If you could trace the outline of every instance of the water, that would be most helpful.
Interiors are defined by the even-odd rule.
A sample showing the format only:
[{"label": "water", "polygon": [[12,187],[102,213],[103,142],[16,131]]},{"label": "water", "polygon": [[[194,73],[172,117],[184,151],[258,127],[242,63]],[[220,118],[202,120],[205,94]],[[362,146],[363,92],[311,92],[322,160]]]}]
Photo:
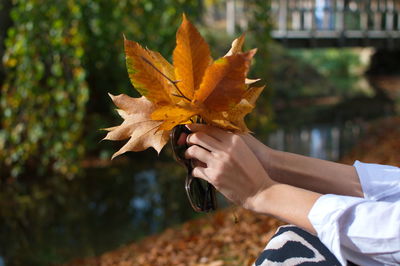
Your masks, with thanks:
[{"label": "water", "polygon": [[[13,198],[13,191],[6,198],[10,201],[2,206],[3,215],[0,220],[0,265],[46,265],[64,262],[79,257],[94,256],[137,240],[150,234],[156,233],[166,228],[200,216],[191,209],[184,188],[185,170],[173,160],[170,148],[166,147],[159,157],[154,151],[129,154],[111,162],[108,166],[84,169],[82,175],[70,181],[57,177],[49,177],[47,184],[31,188],[36,196],[31,199],[23,195]],[[278,130],[270,135],[266,143],[273,148],[330,160],[337,160],[360,135],[362,127],[352,124],[342,126],[328,125],[320,125],[288,131]]]},{"label": "water", "polygon": [[10,190],[9,195],[3,195],[2,208],[0,212],[0,251],[1,263],[8,265],[50,265],[64,262],[79,257],[95,256],[159,231],[166,228],[199,216],[193,212],[187,200],[184,188],[185,170],[173,160],[168,147],[161,156],[157,156],[153,150],[139,153],[132,153],[113,161],[107,166],[99,168],[87,168],[83,170],[82,175],[70,181],[57,176],[46,178],[46,184],[26,188],[31,191],[28,195],[15,195],[14,190]]},{"label": "water", "polygon": [[275,149],[304,155],[327,160],[336,161],[350,149],[360,137],[363,131],[363,126],[359,124],[348,123],[344,125],[315,125],[298,129],[288,130],[280,129],[270,134],[266,142],[268,146]]}]

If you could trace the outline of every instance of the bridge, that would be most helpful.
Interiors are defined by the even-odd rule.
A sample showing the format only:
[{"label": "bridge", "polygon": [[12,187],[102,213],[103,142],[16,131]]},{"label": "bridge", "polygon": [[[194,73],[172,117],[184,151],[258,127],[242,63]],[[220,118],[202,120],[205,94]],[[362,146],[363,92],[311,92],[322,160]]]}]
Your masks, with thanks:
[{"label": "bridge", "polygon": [[[387,49],[400,48],[400,0],[270,0],[271,8],[271,20],[273,27],[271,34],[272,38],[286,46],[296,48],[305,47],[344,47],[367,46]],[[247,17],[246,10],[250,9],[245,0],[226,0],[226,27],[228,33],[234,33],[235,27],[238,25],[245,29],[247,24],[243,19]]]},{"label": "bridge", "polygon": [[[400,0],[264,0],[266,5],[270,4],[270,19],[272,26],[271,37],[285,47],[296,48],[353,47],[366,47],[375,48],[375,52],[371,57],[367,74],[369,82],[375,91],[393,101],[399,102],[400,94]],[[234,34],[238,27],[243,33],[247,28],[248,22],[251,18],[253,7],[251,1],[241,0],[224,0],[224,12],[220,12],[219,18],[223,20],[223,23],[212,23],[213,26],[224,25],[228,34]],[[397,107],[400,113],[400,106]]]}]

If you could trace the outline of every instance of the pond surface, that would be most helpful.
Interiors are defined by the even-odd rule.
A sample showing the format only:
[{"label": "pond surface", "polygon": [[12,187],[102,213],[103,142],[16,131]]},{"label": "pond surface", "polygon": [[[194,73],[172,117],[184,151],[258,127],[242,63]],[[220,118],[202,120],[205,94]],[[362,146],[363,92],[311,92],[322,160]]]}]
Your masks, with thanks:
[{"label": "pond surface", "polygon": [[[169,146],[158,157],[154,151],[129,154],[113,161],[108,166],[84,169],[81,176],[69,181],[54,177],[54,182],[38,188],[35,195],[39,195],[33,203],[35,208],[24,210],[22,215],[14,220],[0,221],[0,265],[45,265],[64,262],[77,257],[93,256],[118,247],[201,215],[194,212],[187,201],[184,186],[185,170],[173,160]],[[288,131],[280,130],[273,132],[265,142],[273,148],[331,160],[335,160],[351,147],[362,131],[358,125],[348,124],[344,126],[320,125]],[[220,205],[226,204],[220,197]]]},{"label": "pond surface", "polygon": [[362,124],[357,124],[348,122],[350,123],[338,125],[327,124],[315,125],[296,129],[288,130],[279,129],[269,135],[265,143],[272,148],[279,150],[290,152],[327,160],[336,161],[349,151],[361,136],[365,126]]}]

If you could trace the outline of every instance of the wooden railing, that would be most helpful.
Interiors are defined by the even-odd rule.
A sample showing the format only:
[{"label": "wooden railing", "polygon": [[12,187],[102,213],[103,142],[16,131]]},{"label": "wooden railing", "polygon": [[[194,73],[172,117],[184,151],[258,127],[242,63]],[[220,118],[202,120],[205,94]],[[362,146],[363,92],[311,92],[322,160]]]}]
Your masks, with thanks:
[{"label": "wooden railing", "polygon": [[309,46],[381,46],[400,47],[400,0],[271,0],[271,7],[273,26],[272,37],[290,46],[300,47]]}]

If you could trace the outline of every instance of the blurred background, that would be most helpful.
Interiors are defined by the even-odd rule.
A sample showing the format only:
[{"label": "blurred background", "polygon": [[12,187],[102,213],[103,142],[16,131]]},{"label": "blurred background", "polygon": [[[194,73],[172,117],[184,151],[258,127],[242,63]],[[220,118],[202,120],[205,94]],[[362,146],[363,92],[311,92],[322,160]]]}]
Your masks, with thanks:
[{"label": "blurred background", "polygon": [[123,143],[100,141],[106,134],[99,129],[120,124],[122,120],[117,114],[107,93],[139,96],[130,84],[124,62],[123,35],[161,53],[170,61],[175,42],[175,34],[184,11],[210,45],[214,58],[224,55],[230,47],[231,41],[246,31],[245,49],[258,48],[250,74],[250,78],[262,78],[261,84],[267,85],[257,104],[257,108],[247,119],[248,126],[260,140],[274,148],[330,160],[339,160],[355,146],[371,124],[380,119],[398,116],[400,109],[400,1],[392,0],[188,0],[0,0],[0,215],[0,265],[50,265],[62,263],[81,257],[95,256],[200,216],[193,212],[187,200],[183,185],[185,172],[172,158],[170,147],[165,147],[159,157],[154,150],[126,154],[111,161],[110,157]]}]

